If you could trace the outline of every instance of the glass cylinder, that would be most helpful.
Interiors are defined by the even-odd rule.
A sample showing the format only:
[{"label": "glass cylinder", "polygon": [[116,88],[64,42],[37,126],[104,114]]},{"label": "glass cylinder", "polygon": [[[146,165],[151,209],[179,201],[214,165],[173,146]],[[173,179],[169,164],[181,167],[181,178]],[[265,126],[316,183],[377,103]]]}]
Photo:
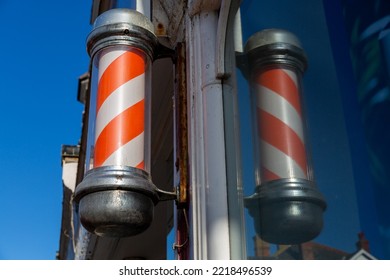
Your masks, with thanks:
[{"label": "glass cylinder", "polygon": [[91,103],[90,108],[92,109],[89,116],[90,139],[87,154],[89,155],[89,166],[93,168],[114,165],[135,167],[150,172],[151,94],[150,90],[151,78],[150,70],[151,66],[150,58],[140,49],[130,46],[116,45],[102,49],[96,53],[93,59]]},{"label": "glass cylinder", "polygon": [[302,73],[300,69],[282,64],[274,64],[254,69],[250,79],[253,109],[252,122],[254,127],[255,149],[255,180],[257,186],[273,180],[288,178],[298,178],[313,181],[309,154],[306,145],[304,114],[301,102],[301,79]]}]

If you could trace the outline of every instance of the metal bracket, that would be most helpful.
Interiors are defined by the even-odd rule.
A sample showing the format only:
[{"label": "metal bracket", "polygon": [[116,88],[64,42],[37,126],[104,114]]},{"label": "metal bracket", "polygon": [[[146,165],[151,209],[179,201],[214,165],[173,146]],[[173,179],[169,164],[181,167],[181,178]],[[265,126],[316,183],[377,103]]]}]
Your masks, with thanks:
[{"label": "metal bracket", "polygon": [[178,200],[178,193],[177,189],[172,192],[162,190],[157,188],[156,192],[158,197],[158,201]]},{"label": "metal bracket", "polygon": [[155,50],[155,55],[154,60],[165,58],[171,58],[173,63],[175,64],[177,59],[177,54],[175,50],[167,47],[159,42],[158,43]]}]

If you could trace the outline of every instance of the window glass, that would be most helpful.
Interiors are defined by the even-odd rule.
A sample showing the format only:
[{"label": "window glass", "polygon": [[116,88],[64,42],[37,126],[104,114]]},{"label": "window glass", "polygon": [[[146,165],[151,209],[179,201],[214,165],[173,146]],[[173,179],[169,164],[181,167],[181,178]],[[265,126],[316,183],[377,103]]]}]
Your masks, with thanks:
[{"label": "window glass", "polygon": [[[320,234],[313,240],[300,244],[271,244],[263,241],[256,233],[255,226],[256,222],[246,208],[245,215],[247,258],[286,259],[338,259],[349,258],[361,249],[368,251],[376,258],[390,258],[389,234],[390,222],[388,213],[389,185],[388,173],[389,163],[389,146],[384,144],[389,134],[389,77],[384,67],[374,72],[370,72],[365,65],[360,64],[363,53],[367,62],[372,54],[377,56],[375,62],[382,65],[384,53],[378,42],[379,30],[372,42],[377,47],[369,50],[370,44],[362,45],[356,32],[362,32],[367,29],[360,25],[366,18],[366,28],[376,20],[382,19],[381,31],[386,30],[385,14],[390,15],[389,5],[379,0],[369,4],[374,14],[376,9],[382,13],[368,17],[369,9],[361,7],[361,1],[282,0],[278,1],[266,0],[259,1],[243,0],[241,6],[241,19],[244,44],[255,33],[264,29],[275,28],[287,30],[298,37],[308,59],[308,67],[302,78],[303,104],[307,126],[306,136],[308,141],[305,145],[309,153],[315,181],[318,189],[323,195],[328,205],[324,213],[324,225]],[[256,185],[255,170],[255,163],[258,159],[254,153],[255,139],[253,129],[251,111],[252,104],[250,86],[243,72],[237,68],[238,97],[240,120],[242,171],[244,190],[244,200],[254,194]],[[363,90],[371,87],[375,89],[368,93]],[[358,19],[358,15],[364,14]]]}]

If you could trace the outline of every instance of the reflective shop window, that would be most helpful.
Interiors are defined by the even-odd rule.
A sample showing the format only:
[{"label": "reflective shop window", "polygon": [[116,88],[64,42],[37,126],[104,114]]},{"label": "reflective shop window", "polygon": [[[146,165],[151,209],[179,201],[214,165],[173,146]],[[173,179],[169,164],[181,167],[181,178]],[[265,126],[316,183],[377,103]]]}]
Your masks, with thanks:
[{"label": "reflective shop window", "polygon": [[[301,72],[289,64],[277,68],[255,56],[266,56],[268,49],[263,50],[248,59],[248,54],[244,51],[247,61],[237,63],[237,84],[240,124],[241,157],[242,167],[246,254],[248,259],[355,259],[363,253],[366,258],[390,259],[390,145],[390,100],[388,63],[390,55],[390,3],[386,1],[315,0],[279,1],[264,0],[260,1],[243,0],[240,8],[243,43],[247,42],[251,36],[262,30],[275,29],[288,31],[298,39],[307,59],[307,69]],[[248,199],[257,195],[261,202],[258,209],[267,204],[264,193],[259,190],[259,186],[266,186],[279,201],[293,194],[282,188],[300,189],[300,181],[315,181],[315,188],[326,202],[326,208],[323,214],[323,225],[318,235],[292,239],[289,229],[299,226],[302,220],[313,219],[311,209],[297,207],[305,198],[295,198],[297,202],[286,210],[291,215],[296,214],[298,221],[287,215],[283,216],[278,203],[258,214],[248,206]],[[276,93],[286,99],[277,89],[288,87],[281,76],[274,78],[267,76],[271,68],[294,76],[300,92],[299,105],[302,109],[301,123],[292,120],[295,113],[287,113],[291,104],[279,107],[266,98],[253,99],[255,92],[274,97]],[[262,166],[268,160],[276,171],[286,165],[293,183],[282,184],[281,191],[270,190],[280,178]],[[294,146],[298,140],[292,139],[303,130],[304,140],[299,144],[305,152],[304,162]],[[278,122],[289,123],[291,132],[278,132]],[[255,63],[257,58],[265,66],[265,70],[251,68],[248,64]],[[288,164],[283,163],[282,157],[277,155],[283,153],[283,147],[287,147]],[[299,169],[294,169],[293,164],[303,165],[304,175],[298,175]],[[258,113],[254,102],[265,108],[266,113]],[[267,146],[275,137],[278,144]],[[298,231],[292,234],[306,234],[308,230]],[[268,85],[274,83],[279,84],[276,88]],[[267,153],[266,149],[273,149],[274,153]],[[309,200],[319,198],[314,194]],[[282,100],[278,104],[283,104],[289,100]]]}]

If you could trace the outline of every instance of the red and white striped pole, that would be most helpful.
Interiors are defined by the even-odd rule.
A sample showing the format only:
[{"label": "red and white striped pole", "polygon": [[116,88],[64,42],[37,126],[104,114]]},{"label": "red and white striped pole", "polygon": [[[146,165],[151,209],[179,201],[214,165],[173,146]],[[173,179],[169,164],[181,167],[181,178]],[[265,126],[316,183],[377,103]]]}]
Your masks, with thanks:
[{"label": "red and white striped pole", "polygon": [[[79,212],[82,225],[89,231],[101,236],[124,237],[139,234],[149,227],[153,219],[154,211],[154,205],[161,200],[161,191],[152,183],[150,175],[151,97],[151,64],[157,44],[157,38],[154,33],[154,27],[148,18],[134,10],[124,9],[112,9],[100,15],[94,23],[94,27],[87,40],[87,48],[93,63],[89,118],[89,126],[86,166],[88,170],[85,175],[83,181],[76,187],[75,201],[79,203]],[[169,200],[176,195],[169,193]]]},{"label": "red and white striped pole", "polygon": [[96,118],[94,160],[93,167],[116,165],[129,166],[149,170],[149,163],[145,164],[145,92],[147,61],[147,57],[143,52],[131,47],[116,46],[102,51],[97,58],[98,62],[98,84],[96,108]]},{"label": "red and white striped pole", "polygon": [[245,48],[245,53],[248,63],[245,71],[251,85],[252,93],[255,155],[255,171],[256,189],[255,194],[245,200],[246,205],[254,219],[256,230],[261,237],[268,242],[280,244],[296,244],[311,240],[320,233],[323,224],[322,214],[326,206],[324,199],[317,189],[312,174],[305,134],[305,122],[301,103],[302,93],[300,81],[306,66],[306,57],[299,41],[293,34],[284,30],[270,29],[255,33],[247,42]]},{"label": "red and white striped pole", "polygon": [[302,114],[299,88],[300,90],[298,75],[295,71],[282,66],[264,70],[257,74],[254,79],[256,106],[256,122],[258,126],[260,155],[260,178],[263,183],[274,180],[284,178],[298,178],[309,179]]}]

